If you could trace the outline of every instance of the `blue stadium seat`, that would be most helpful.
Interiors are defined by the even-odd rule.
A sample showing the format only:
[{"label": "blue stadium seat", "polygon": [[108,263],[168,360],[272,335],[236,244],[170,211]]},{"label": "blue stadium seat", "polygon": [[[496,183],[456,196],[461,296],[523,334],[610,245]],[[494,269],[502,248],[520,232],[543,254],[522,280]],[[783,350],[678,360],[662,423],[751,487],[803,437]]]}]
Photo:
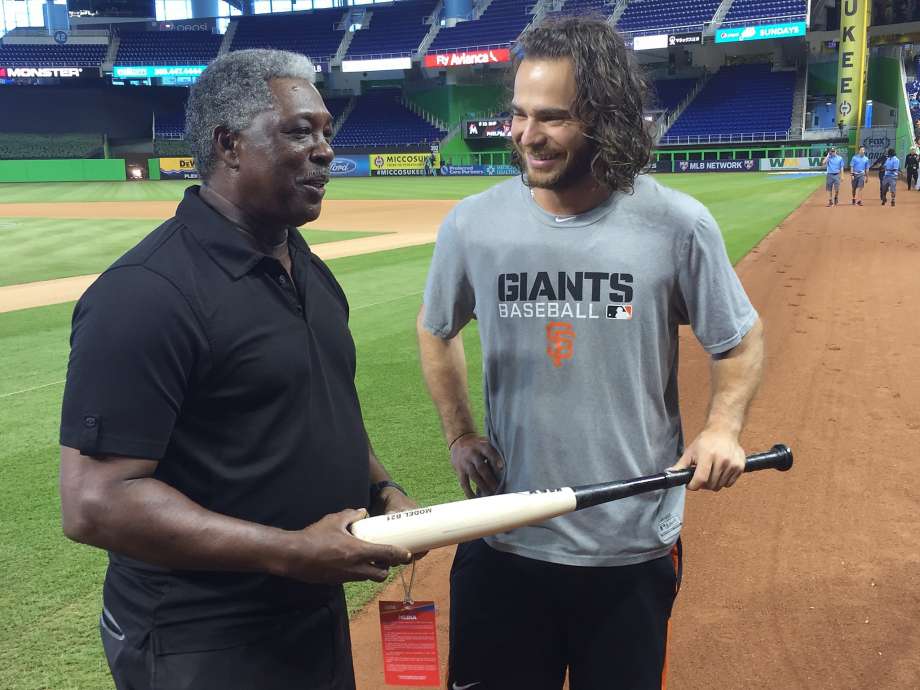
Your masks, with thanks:
[{"label": "blue stadium seat", "polygon": [[723,25],[754,23],[754,19],[761,23],[766,23],[762,20],[774,20],[778,23],[804,20],[807,13],[806,0],[734,0],[733,4],[723,20]]},{"label": "blue stadium seat", "polygon": [[60,45],[36,44],[14,44],[12,45],[0,45],[0,65],[8,67],[99,67],[105,57],[108,48],[107,44],[82,44]]},{"label": "blue stadium seat", "polygon": [[686,97],[690,92],[698,80],[695,78],[680,78],[676,79],[658,80],[653,83],[653,90],[651,106],[655,109],[659,109],[668,112],[677,107]]},{"label": "blue stadium seat", "polygon": [[516,39],[534,17],[526,11],[535,4],[535,0],[494,0],[478,20],[463,22],[451,28],[441,28],[427,52],[440,52],[448,50],[507,46]]},{"label": "blue stadium seat", "polygon": [[401,93],[400,89],[374,89],[370,93],[359,96],[355,107],[334,139],[333,146],[350,147],[367,147],[389,145],[420,145],[441,140],[446,134],[400,104]]},{"label": "blue stadium seat", "polygon": [[148,32],[124,32],[120,34],[120,41],[115,64],[127,66],[138,65],[206,65],[217,56],[223,36],[203,31],[189,32],[152,31]]},{"label": "blue stadium seat", "polygon": [[337,28],[346,10],[342,8],[335,8],[307,13],[298,13],[278,15],[263,15],[240,18],[238,26],[230,50],[239,50],[251,48],[269,48],[293,51],[309,56],[314,62],[325,63],[336,53],[346,31]]},{"label": "blue stadium seat", "polygon": [[617,28],[624,32],[638,32],[671,28],[700,29],[711,20],[720,4],[720,0],[694,0],[690,2],[686,0],[629,0],[626,9],[617,22]]},{"label": "blue stadium seat", "polygon": [[549,12],[548,14],[553,16],[576,15],[599,15],[607,17],[611,14],[616,4],[615,0],[566,0],[562,8],[557,12]]},{"label": "blue stadium seat", "polygon": [[750,140],[773,140],[784,137],[790,128],[796,77],[793,71],[773,72],[770,63],[724,67],[717,72],[671,127],[662,143],[695,143],[713,138],[735,136]]},{"label": "blue stadium seat", "polygon": [[369,26],[356,32],[347,52],[348,58],[376,55],[395,55],[409,56],[416,52],[422,40],[431,27],[423,23],[424,19],[431,15],[436,5],[436,0],[404,0],[393,5],[373,5],[366,8],[372,14]]}]

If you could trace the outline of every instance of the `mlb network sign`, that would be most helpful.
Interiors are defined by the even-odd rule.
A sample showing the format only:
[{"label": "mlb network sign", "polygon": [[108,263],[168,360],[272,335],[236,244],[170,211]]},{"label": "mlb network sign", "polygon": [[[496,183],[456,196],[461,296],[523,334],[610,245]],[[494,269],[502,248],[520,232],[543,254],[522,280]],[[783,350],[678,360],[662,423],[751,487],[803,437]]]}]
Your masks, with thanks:
[{"label": "mlb network sign", "polygon": [[716,31],[715,38],[716,43],[736,42],[758,40],[797,37],[805,36],[807,31],[806,23],[804,21],[788,23],[720,28]]},{"label": "mlb network sign", "polygon": [[688,172],[692,173],[705,172],[753,172],[758,169],[757,162],[751,159],[744,159],[742,160],[727,160],[703,161],[699,160],[691,161],[675,161],[674,172]]},{"label": "mlb network sign", "polygon": [[510,49],[494,49],[492,50],[470,51],[462,51],[446,53],[431,54],[424,57],[424,66],[430,68],[445,68],[472,65],[511,62]]}]

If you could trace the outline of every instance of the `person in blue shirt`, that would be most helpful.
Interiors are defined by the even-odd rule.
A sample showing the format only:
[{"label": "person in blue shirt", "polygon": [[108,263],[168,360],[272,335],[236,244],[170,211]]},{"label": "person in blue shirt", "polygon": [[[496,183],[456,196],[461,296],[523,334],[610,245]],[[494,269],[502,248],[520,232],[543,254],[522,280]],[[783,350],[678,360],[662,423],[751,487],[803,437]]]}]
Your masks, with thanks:
[{"label": "person in blue shirt", "polygon": [[841,176],[841,172],[844,166],[844,160],[837,152],[836,147],[832,147],[822,163],[826,168],[826,189],[829,194],[828,203],[828,207],[832,206],[837,204],[839,192]]},{"label": "person in blue shirt", "polygon": [[882,198],[881,202],[883,206],[886,204],[888,192],[891,192],[891,207],[895,207],[896,185],[899,176],[900,162],[896,155],[894,148],[889,148],[887,152],[887,159],[883,166],[884,173],[882,180]]},{"label": "person in blue shirt", "polygon": [[863,204],[862,196],[867,176],[867,172],[871,164],[866,154],[866,150],[864,146],[860,146],[857,154],[850,161],[852,196],[851,204],[862,206]]}]

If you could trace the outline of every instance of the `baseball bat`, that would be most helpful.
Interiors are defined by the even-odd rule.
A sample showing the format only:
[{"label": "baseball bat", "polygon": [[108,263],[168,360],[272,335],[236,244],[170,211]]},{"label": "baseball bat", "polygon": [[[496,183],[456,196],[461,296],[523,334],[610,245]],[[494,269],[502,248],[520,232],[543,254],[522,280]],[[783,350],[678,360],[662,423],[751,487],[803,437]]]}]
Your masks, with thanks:
[{"label": "baseball bat", "polygon": [[[580,486],[512,493],[469,499],[367,518],[352,523],[350,530],[355,537],[373,543],[395,545],[417,553],[507,531],[603,503],[642,493],[685,485],[691,481],[695,467],[635,478]],[[746,457],[745,473],[766,469],[789,470],[793,463],[793,453],[787,446],[778,444],[768,451]]]}]

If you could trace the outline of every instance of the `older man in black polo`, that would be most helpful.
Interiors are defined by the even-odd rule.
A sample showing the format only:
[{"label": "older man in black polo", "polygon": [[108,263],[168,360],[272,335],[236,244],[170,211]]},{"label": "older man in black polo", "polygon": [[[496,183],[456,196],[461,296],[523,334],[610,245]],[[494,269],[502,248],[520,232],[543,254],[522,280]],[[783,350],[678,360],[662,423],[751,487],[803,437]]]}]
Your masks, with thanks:
[{"label": "older man in black polo", "polygon": [[410,561],[411,555],[398,548],[368,544],[350,536],[348,525],[366,514],[414,507],[376,459],[365,432],[354,382],[355,349],[348,327],[348,301],[330,271],[311,251],[296,227],[318,218],[331,160],[331,118],[313,84],[313,66],[305,56],[258,50],[230,53],[211,64],[191,92],[187,110],[187,132],[204,185],[188,189],[175,215],[110,267],[81,298],[74,311],[69,364],[61,424],[61,494],[64,532],[69,538],[109,550],[100,624],[104,647],[117,689],[353,689],[354,682],[342,581],[384,579],[390,566]]}]

